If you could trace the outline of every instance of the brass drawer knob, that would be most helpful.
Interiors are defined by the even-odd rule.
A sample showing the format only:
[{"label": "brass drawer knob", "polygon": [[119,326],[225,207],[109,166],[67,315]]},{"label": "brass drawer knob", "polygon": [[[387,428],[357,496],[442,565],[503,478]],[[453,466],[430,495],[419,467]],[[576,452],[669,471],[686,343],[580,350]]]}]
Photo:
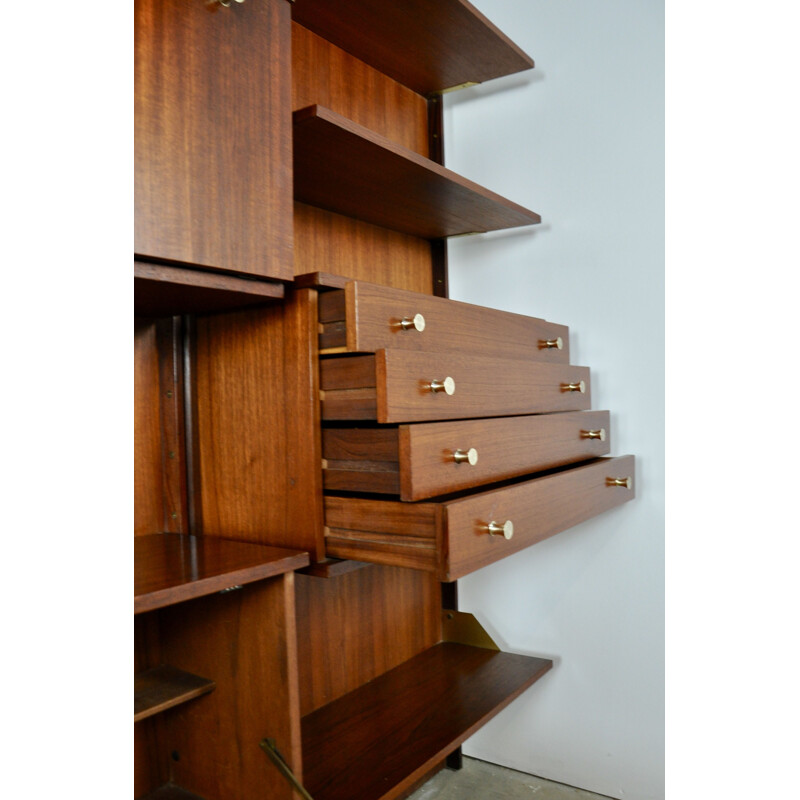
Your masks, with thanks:
[{"label": "brass drawer knob", "polygon": [[456,463],[462,463],[466,462],[473,467],[478,462],[478,454],[476,448],[471,448],[466,451],[459,449],[454,452],[453,459]]},{"label": "brass drawer knob", "polygon": [[554,348],[559,350],[563,349],[563,341],[561,337],[558,337],[554,339],[544,340],[539,340],[539,349],[552,349]]},{"label": "brass drawer knob", "polygon": [[514,531],[514,527],[511,520],[508,520],[501,524],[500,524],[495,521],[492,521],[485,527],[491,536],[498,535],[502,535],[506,540],[510,540],[513,536]]},{"label": "brass drawer knob", "polygon": [[435,380],[432,381],[427,385],[431,392],[436,393],[443,392],[451,396],[455,393],[455,383],[453,379],[448,376],[443,381]]},{"label": "brass drawer knob", "polygon": [[621,478],[612,478],[608,477],[606,480],[606,486],[619,486],[624,487],[628,489],[632,489],[632,484],[633,482],[631,477]]},{"label": "brass drawer knob", "polygon": [[418,313],[411,317],[405,317],[400,321],[399,326],[402,330],[414,329],[419,332],[423,332],[425,329],[425,319],[423,315]]},{"label": "brass drawer knob", "polygon": [[588,439],[598,439],[602,442],[604,442],[606,438],[606,432],[604,428],[597,430],[581,430],[581,438]]},{"label": "brass drawer knob", "polygon": [[561,390],[564,392],[576,392],[585,393],[585,383],[582,379],[581,381],[574,383],[567,383],[561,384]]},{"label": "brass drawer knob", "polygon": [[[232,0],[217,0],[218,3],[224,7],[230,7]],[[242,3],[245,1],[243,0],[233,0],[237,3]]]}]

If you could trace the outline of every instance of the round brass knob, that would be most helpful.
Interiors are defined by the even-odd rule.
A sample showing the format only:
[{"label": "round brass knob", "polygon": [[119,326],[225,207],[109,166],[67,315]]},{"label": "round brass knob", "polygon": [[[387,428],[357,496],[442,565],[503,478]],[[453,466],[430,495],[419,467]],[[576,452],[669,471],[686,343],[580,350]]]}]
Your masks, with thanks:
[{"label": "round brass knob", "polygon": [[455,393],[455,381],[449,376],[442,381],[436,380],[431,381],[428,385],[431,392],[436,393],[443,392],[451,396]]},{"label": "round brass knob", "polygon": [[632,484],[633,482],[631,477],[621,478],[610,478],[610,477],[606,479],[606,486],[619,486],[624,487],[628,489],[632,489]]},{"label": "round brass knob", "polygon": [[576,392],[585,393],[585,383],[582,379],[581,381],[574,383],[569,383],[561,384],[561,390],[565,392]]},{"label": "round brass knob", "polygon": [[597,430],[581,430],[581,438],[588,439],[598,439],[602,442],[604,442],[606,438],[606,432],[604,428]]},{"label": "round brass knob", "polygon": [[[231,3],[232,0],[217,0],[218,3],[224,7],[230,7]],[[245,1],[243,0],[235,0],[235,2],[239,3],[243,3]]]},{"label": "round brass knob", "polygon": [[453,459],[456,463],[462,463],[466,462],[473,466],[478,462],[478,454],[476,448],[470,448],[469,450],[465,451],[459,449],[454,452]]},{"label": "round brass knob", "polygon": [[419,332],[424,332],[426,323],[423,314],[416,314],[412,317],[405,317],[400,321],[399,326],[402,330],[414,329]]},{"label": "round brass knob", "polygon": [[563,349],[563,341],[561,337],[556,337],[558,338],[547,340],[539,340],[539,349],[552,349],[554,348],[559,350]]},{"label": "round brass knob", "polygon": [[495,521],[491,521],[486,527],[490,535],[502,535],[506,540],[510,540],[513,536],[514,531],[514,527],[511,520],[508,520],[501,524],[500,524]]}]

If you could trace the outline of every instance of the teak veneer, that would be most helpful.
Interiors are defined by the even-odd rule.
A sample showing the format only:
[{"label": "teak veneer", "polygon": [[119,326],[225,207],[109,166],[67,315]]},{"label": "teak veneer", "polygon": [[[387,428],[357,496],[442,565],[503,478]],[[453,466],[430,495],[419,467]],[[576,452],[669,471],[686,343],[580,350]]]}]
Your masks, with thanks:
[{"label": "teak veneer", "polygon": [[309,561],[307,553],[280,548],[212,537],[199,537],[180,534],[157,534],[137,537],[134,542],[135,584],[134,611],[141,613],[217,592],[226,589],[283,574],[308,565]]},{"label": "teak veneer", "polygon": [[541,216],[496,194],[428,159],[322,106],[314,105],[294,112],[294,191],[296,200],[386,228],[426,239],[430,239],[530,225],[541,222]]},{"label": "teak veneer", "polygon": [[304,717],[302,721],[303,754],[306,787],[315,800],[389,800],[399,795],[550,669],[553,661],[443,642],[350,693]]},{"label": "teak veneer", "polygon": [[433,3],[422,0],[341,0],[334,4],[320,0],[297,0],[293,8],[293,19],[404,85],[423,95],[439,92],[468,83],[478,83],[533,68],[534,61],[466,0],[437,0]]},{"label": "teak veneer", "polygon": [[[403,796],[446,763],[456,764],[460,743],[553,667],[549,659],[498,652],[484,636],[462,645],[441,607],[457,611],[455,579],[631,498],[633,458],[595,459],[609,450],[606,437],[584,440],[580,430],[608,428],[608,412],[590,411],[589,369],[570,365],[567,326],[448,300],[446,237],[537,224],[541,216],[444,167],[442,90],[530,69],[534,62],[465,0],[263,0],[241,3],[176,0],[135,0],[135,546],[135,797],[145,800],[292,800],[296,791],[258,745],[270,738],[315,800],[389,800]],[[478,449],[479,462],[453,464],[454,447]],[[404,318],[425,316],[411,331]]]},{"label": "teak veneer", "polygon": [[136,675],[134,687],[134,721],[137,722],[210,692],[215,688],[215,682],[168,665],[159,665]]}]

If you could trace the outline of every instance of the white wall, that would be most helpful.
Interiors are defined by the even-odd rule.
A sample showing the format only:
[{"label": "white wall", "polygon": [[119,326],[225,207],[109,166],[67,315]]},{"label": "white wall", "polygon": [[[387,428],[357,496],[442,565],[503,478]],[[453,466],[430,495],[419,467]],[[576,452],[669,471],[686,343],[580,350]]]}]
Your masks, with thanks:
[{"label": "white wall", "polygon": [[611,455],[636,454],[637,499],[459,581],[460,608],[475,614],[504,650],[554,657],[555,669],[465,744],[466,754],[617,798],[654,800],[664,795],[664,335],[664,92],[664,9],[661,0],[474,0],[473,4],[536,60],[535,70],[445,95],[446,166],[541,214],[543,223],[533,228],[455,239],[449,245],[451,298],[549,319],[569,326],[572,363],[592,367],[592,408],[611,410]]}]

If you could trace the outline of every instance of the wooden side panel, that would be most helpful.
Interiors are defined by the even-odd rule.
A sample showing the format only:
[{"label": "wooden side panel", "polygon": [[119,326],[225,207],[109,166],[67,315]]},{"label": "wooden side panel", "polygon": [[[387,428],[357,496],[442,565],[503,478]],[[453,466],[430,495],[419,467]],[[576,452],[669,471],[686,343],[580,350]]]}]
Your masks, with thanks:
[{"label": "wooden side panel", "polygon": [[297,608],[301,711],[304,715],[360,686],[435,644],[440,638],[440,589],[435,577],[429,574],[401,568],[372,566],[327,579],[297,575]]},{"label": "wooden side panel", "polygon": [[[424,156],[428,155],[427,105],[424,98],[383,75],[352,56],[302,27],[292,23],[292,108],[296,109],[315,104],[323,105]],[[295,249],[294,256],[294,274],[325,272],[372,281],[428,294],[432,292],[431,250],[427,241],[299,203],[294,204]]]},{"label": "wooden side panel", "polygon": [[291,154],[290,5],[284,0],[262,0],[229,6],[192,0],[137,0],[135,4],[136,97],[135,102],[135,253],[154,258],[283,279],[292,277],[292,203]]},{"label": "wooden side panel", "polygon": [[310,289],[287,295],[285,306],[198,319],[196,376],[200,487],[203,529],[205,533],[310,551],[312,560],[322,557],[321,450],[319,442],[319,396],[316,367],[316,293]]},{"label": "wooden side panel", "polygon": [[327,0],[302,0],[296,4],[294,17],[387,74],[425,95],[467,83],[477,83],[533,67],[533,60],[466,0],[405,0],[401,3],[391,0],[339,0],[333,5]]},{"label": "wooden side panel", "polygon": [[280,800],[292,800],[291,788],[258,745],[263,737],[273,738],[297,775],[302,775],[300,745],[293,596],[293,573],[222,595],[215,595],[161,610],[162,647],[166,661],[176,667],[210,677],[217,683],[213,692],[163,714],[167,720],[166,750],[171,756],[171,779],[183,788],[208,798],[228,798],[232,800],[255,800],[266,796]]},{"label": "wooden side panel", "polygon": [[135,319],[134,335],[134,533],[140,535],[163,532],[164,516],[162,489],[163,485],[163,469],[161,452],[159,363],[157,345],[157,322],[150,319]]},{"label": "wooden side panel", "polygon": [[[420,425],[401,426],[400,431],[400,467],[402,479],[401,497],[405,501],[413,501],[548,469],[605,455],[610,451],[609,411],[585,411]],[[472,448],[477,452],[477,464],[455,463],[454,456],[456,449],[466,452]],[[604,440],[585,438],[584,433],[603,431]]]}]

